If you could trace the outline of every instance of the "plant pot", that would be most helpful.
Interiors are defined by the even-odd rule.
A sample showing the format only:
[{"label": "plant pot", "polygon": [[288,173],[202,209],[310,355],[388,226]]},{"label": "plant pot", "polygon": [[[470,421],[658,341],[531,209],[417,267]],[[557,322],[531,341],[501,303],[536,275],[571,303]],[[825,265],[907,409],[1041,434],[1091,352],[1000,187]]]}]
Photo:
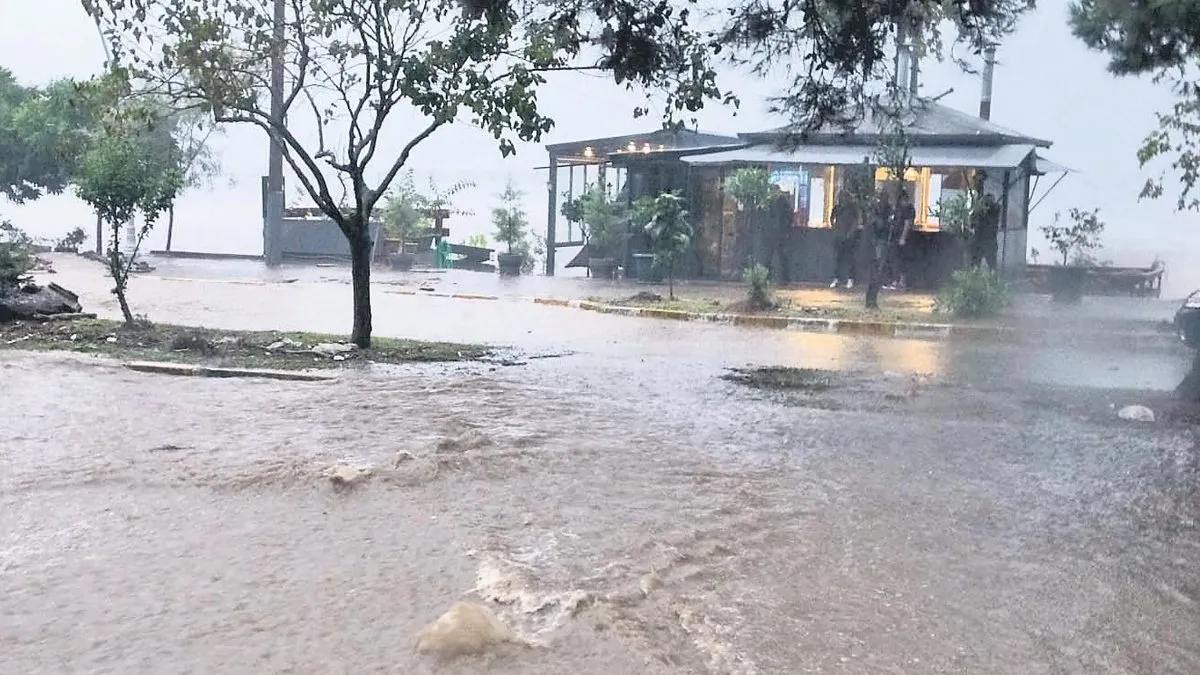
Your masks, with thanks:
[{"label": "plant pot", "polygon": [[524,255],[517,253],[497,253],[497,266],[499,274],[503,276],[520,276],[521,270],[524,260]]},{"label": "plant pot", "polygon": [[1080,302],[1083,295],[1084,286],[1087,278],[1088,268],[1072,266],[1054,266],[1049,269],[1049,285],[1052,298],[1055,302],[1071,304]]},{"label": "plant pot", "polygon": [[612,258],[589,258],[588,263],[588,268],[593,278],[604,279],[611,279],[616,277],[617,261]]},{"label": "plant pot", "polygon": [[416,258],[416,254],[405,252],[397,252],[388,255],[389,263],[392,269],[400,271],[407,271],[411,270]]}]

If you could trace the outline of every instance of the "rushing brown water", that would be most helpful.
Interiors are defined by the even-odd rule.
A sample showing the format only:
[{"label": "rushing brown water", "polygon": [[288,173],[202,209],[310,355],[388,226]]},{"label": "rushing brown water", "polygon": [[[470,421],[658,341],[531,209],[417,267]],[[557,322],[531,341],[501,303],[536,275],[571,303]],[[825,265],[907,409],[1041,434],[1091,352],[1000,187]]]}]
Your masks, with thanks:
[{"label": "rushing brown water", "polygon": [[[596,368],[569,358],[492,371],[486,367],[348,374],[335,383],[306,384],[154,377],[75,357],[0,354],[5,439],[0,455],[0,669],[9,673],[610,673],[1180,673],[1200,673],[1200,552],[1190,495],[1174,492],[1165,458],[1184,456],[1191,437],[1180,431],[1133,429],[1100,419],[1089,403],[876,376],[855,376],[840,393],[800,400],[749,393],[697,369]],[[419,629],[462,597],[487,603],[533,647],[516,646],[446,664],[413,651]],[[337,490],[320,474],[341,460],[372,470],[370,480],[352,489]]]}]

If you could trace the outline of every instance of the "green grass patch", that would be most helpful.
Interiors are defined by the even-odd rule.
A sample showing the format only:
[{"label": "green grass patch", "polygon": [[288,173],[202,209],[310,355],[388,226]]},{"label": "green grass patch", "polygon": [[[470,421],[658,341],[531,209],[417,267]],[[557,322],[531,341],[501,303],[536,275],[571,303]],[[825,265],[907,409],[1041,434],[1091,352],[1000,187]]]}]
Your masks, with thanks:
[{"label": "green grass patch", "polygon": [[421,362],[445,362],[478,360],[493,354],[493,350],[485,346],[374,337],[371,349],[346,351],[338,354],[314,352],[314,347],[323,344],[343,344],[348,338],[318,333],[277,331],[234,331],[163,324],[143,324],[130,328],[119,322],[97,319],[55,322],[17,322],[0,325],[0,349],[71,351],[125,360],[150,360],[215,366],[284,369],[335,368],[362,362],[394,364]]}]

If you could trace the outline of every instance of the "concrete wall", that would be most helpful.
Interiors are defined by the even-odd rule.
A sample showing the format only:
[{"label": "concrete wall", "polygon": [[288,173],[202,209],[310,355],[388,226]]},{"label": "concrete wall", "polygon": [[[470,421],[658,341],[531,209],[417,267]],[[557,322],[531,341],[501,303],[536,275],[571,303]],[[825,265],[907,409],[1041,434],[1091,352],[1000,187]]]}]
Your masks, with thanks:
[{"label": "concrete wall", "polygon": [[[286,219],[282,221],[281,234],[283,257],[322,258],[349,258],[350,253],[348,241],[336,224],[329,220],[305,219]],[[373,242],[377,242],[381,223],[373,222],[370,227],[370,235]]]}]

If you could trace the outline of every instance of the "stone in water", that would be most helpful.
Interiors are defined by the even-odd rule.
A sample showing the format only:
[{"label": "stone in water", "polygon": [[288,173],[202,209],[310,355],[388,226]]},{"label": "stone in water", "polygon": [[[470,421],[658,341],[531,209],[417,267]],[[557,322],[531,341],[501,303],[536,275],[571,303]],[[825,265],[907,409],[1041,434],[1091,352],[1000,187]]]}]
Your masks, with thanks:
[{"label": "stone in water", "polygon": [[1145,406],[1137,405],[1132,405],[1122,408],[1118,413],[1119,419],[1136,422],[1151,423],[1155,421],[1155,416],[1154,412]]},{"label": "stone in water", "polygon": [[417,650],[422,653],[429,653],[447,657],[481,654],[491,648],[513,640],[513,635],[488,607],[466,602],[457,602],[444,614],[422,630],[418,637]]}]

